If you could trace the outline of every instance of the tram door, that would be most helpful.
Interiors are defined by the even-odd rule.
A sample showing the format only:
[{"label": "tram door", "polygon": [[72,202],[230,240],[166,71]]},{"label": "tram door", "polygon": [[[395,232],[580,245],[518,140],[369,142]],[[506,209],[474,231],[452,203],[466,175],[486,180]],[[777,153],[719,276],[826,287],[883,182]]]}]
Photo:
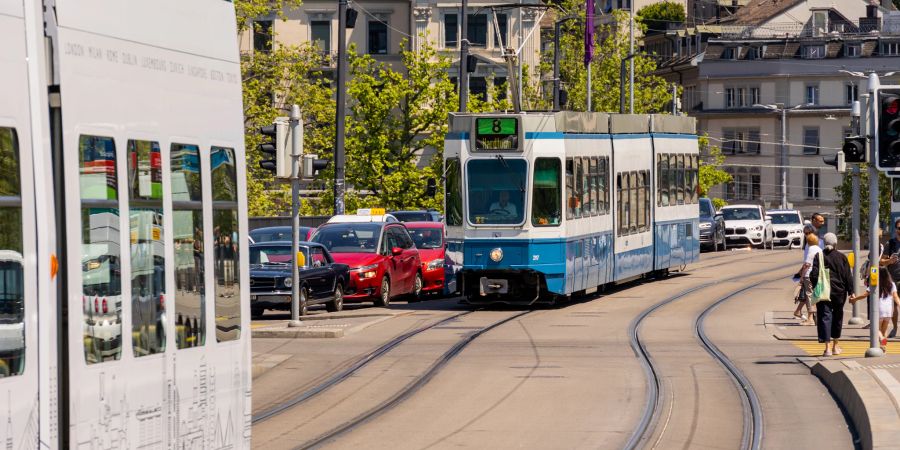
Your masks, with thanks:
[{"label": "tram door", "polygon": [[39,390],[37,283],[35,224],[35,210],[31,156],[33,138],[30,115],[24,10],[21,2],[2,2],[0,6],[0,71],[0,127],[0,419],[0,440],[9,448],[37,448],[39,432]]}]

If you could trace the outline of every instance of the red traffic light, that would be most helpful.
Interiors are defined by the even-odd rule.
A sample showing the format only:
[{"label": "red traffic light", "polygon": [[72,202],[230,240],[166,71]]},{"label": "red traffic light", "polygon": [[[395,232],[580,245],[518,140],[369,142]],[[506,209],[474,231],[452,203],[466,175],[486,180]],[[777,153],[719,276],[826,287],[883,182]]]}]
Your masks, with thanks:
[{"label": "red traffic light", "polygon": [[894,115],[898,114],[900,111],[900,98],[894,96],[890,96],[885,98],[883,102],[883,111],[885,114]]}]

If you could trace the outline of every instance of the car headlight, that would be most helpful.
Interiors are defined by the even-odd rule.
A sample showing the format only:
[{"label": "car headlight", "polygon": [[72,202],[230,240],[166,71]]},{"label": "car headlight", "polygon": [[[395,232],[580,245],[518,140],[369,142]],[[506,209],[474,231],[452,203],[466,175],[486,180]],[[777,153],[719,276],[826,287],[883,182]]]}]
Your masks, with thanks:
[{"label": "car headlight", "polygon": [[707,229],[711,228],[712,224],[710,223],[701,223],[699,227],[701,229]]},{"label": "car headlight", "polygon": [[378,266],[377,264],[372,264],[374,265],[369,265],[360,267],[355,270],[359,272],[360,279],[364,279],[373,278],[376,276],[376,270]]},{"label": "car headlight", "polygon": [[285,287],[290,288],[292,287],[292,278],[290,277],[286,277],[283,282]]},{"label": "car headlight", "polygon": [[436,270],[443,267],[443,263],[444,263],[443,259],[437,259],[430,261],[427,265],[427,271]]},{"label": "car headlight", "polygon": [[490,255],[490,259],[495,262],[499,262],[501,261],[503,257],[503,253],[502,249],[498,248],[495,248],[491,250]]},{"label": "car headlight", "polygon": [[751,229],[758,231],[763,229],[764,228],[760,225],[758,225],[754,227]]}]

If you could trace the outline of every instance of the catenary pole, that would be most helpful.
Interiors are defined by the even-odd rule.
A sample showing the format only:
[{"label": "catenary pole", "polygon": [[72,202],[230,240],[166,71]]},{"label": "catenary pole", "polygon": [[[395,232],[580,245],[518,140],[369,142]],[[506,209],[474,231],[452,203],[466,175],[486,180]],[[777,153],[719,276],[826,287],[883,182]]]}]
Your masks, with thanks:
[{"label": "catenary pole", "polygon": [[[876,145],[870,145],[868,172],[869,180],[869,268],[870,290],[868,298],[868,305],[870,324],[870,346],[865,353],[865,357],[876,357],[885,355],[880,346],[878,340],[879,294],[878,283],[883,281],[877,276],[879,268],[880,250],[878,233],[879,225],[879,174],[875,164],[877,157]],[[876,142],[877,136],[876,128],[877,112],[877,91],[880,85],[878,74],[870,73],[868,87],[869,99],[868,133],[870,142]]]},{"label": "catenary pole", "polygon": [[345,186],[345,128],[346,96],[345,87],[348,61],[346,47],[346,17],[348,6],[348,0],[339,0],[338,21],[339,34],[338,39],[338,55],[336,91],[336,130],[334,156],[335,172],[334,195],[334,214],[344,214],[345,206],[344,200]]},{"label": "catenary pole", "polygon": [[299,324],[299,269],[297,260],[299,248],[299,220],[300,200],[299,195],[300,167],[302,143],[302,126],[299,105],[292,105],[289,124],[291,128],[291,180],[292,202],[292,237],[291,278],[292,282],[291,291],[291,324]]},{"label": "catenary pole", "polygon": [[461,0],[460,12],[461,22],[460,32],[458,38],[460,49],[459,74],[458,78],[459,106],[459,112],[467,112],[468,83],[468,70],[467,66],[468,50],[467,27],[467,18],[468,0]]}]

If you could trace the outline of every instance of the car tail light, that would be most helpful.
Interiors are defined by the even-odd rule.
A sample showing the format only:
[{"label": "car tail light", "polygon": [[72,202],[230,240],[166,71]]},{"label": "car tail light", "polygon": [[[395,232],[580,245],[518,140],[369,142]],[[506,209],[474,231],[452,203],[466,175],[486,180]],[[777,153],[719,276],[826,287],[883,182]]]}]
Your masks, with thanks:
[{"label": "car tail light", "polygon": [[160,303],[160,309],[165,309],[165,296],[164,294],[160,294],[159,305]]},{"label": "car tail light", "polygon": [[99,300],[100,299],[96,298],[94,300],[94,311],[95,313],[99,313]]},{"label": "car tail light", "polygon": [[102,301],[102,312],[105,314],[109,313],[108,312],[108,303],[106,298],[103,298]]}]

